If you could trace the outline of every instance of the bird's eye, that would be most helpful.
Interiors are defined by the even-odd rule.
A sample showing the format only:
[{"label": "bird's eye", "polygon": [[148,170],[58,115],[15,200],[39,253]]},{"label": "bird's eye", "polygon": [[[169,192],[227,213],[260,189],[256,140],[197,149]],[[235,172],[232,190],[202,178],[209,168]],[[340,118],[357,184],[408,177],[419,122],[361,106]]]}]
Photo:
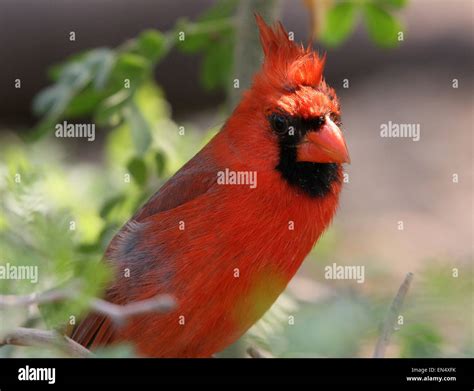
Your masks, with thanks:
[{"label": "bird's eye", "polygon": [[285,133],[288,129],[288,121],[286,117],[280,114],[272,114],[269,119],[272,128],[276,133],[281,134]]}]

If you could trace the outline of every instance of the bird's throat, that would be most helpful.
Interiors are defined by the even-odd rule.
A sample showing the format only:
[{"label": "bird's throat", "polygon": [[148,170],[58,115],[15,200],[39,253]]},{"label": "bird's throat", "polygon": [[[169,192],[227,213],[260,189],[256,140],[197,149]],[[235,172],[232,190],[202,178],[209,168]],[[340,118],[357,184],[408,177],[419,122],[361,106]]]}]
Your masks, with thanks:
[{"label": "bird's throat", "polygon": [[342,168],[340,164],[334,163],[323,163],[301,162],[297,162],[297,151],[295,147],[280,142],[280,157],[279,162],[276,168],[281,174],[284,180],[291,186],[301,191],[312,198],[320,198],[325,196],[331,191],[333,183],[340,183],[342,180]]}]

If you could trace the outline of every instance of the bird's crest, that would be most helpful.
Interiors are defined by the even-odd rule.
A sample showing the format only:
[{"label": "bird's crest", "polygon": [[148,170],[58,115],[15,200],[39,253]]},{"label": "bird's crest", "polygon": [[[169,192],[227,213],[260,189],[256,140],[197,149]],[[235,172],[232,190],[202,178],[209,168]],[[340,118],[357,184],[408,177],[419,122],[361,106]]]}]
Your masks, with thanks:
[{"label": "bird's crest", "polygon": [[268,26],[260,15],[256,13],[255,17],[260,33],[260,39],[265,57],[263,67],[263,73],[274,86],[282,87],[289,89],[305,86],[317,87],[322,82],[322,76],[325,60],[325,56],[320,58],[317,53],[313,52],[309,44],[306,48],[289,39],[289,35],[283,26],[280,21],[273,27]]}]

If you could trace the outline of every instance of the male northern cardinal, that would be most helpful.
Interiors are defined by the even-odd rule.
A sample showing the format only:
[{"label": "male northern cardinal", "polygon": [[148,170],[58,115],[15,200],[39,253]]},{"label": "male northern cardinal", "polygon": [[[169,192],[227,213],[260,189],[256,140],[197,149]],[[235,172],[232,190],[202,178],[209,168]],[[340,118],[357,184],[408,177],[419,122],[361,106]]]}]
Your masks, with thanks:
[{"label": "male northern cardinal", "polygon": [[[256,18],[265,59],[261,69],[255,76],[252,85],[219,133],[172,177],[125,225],[110,243],[104,258],[117,270],[116,279],[106,292],[106,299],[119,305],[153,297],[158,294],[172,294],[176,299],[177,307],[168,314],[150,313],[133,317],[121,328],[115,327],[109,319],[99,314],[89,314],[74,330],[73,339],[89,348],[120,342],[132,342],[140,355],[155,357],[207,357],[221,350],[236,340],[261,317],[284,289],[331,220],[336,210],[342,183],[342,163],[349,162],[348,152],[340,127],[340,107],[336,94],[321,77],[325,60],[312,51],[291,41],[281,23],[271,29],[258,14]],[[219,181],[218,176],[226,173],[256,173],[254,186],[236,181]]]}]

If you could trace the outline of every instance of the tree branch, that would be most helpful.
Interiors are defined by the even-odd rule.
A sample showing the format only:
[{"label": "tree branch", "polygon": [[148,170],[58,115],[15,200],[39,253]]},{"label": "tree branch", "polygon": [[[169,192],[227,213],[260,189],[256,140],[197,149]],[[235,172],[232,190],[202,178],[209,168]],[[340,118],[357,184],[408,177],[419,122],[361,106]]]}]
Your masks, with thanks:
[{"label": "tree branch", "polygon": [[130,317],[151,312],[165,313],[175,308],[176,304],[174,298],[170,295],[157,295],[157,296],[144,300],[123,305],[119,305],[99,299],[94,299],[91,303],[91,307],[94,311],[102,314],[108,316],[111,320],[117,324],[122,324]]},{"label": "tree branch", "polygon": [[[90,309],[98,313],[108,316],[114,322],[119,324],[124,322],[128,318],[137,315],[149,312],[156,312],[163,313],[168,312],[174,308],[176,304],[174,298],[169,295],[157,295],[157,296],[144,300],[123,305],[119,305],[97,298],[92,299],[90,303]],[[62,289],[54,289],[49,291],[22,296],[16,295],[0,295],[0,310],[8,307],[27,306],[35,304],[37,305],[67,300],[78,294],[77,290],[73,287],[69,287]]]},{"label": "tree branch", "polygon": [[390,307],[387,315],[384,321],[381,334],[377,342],[374,352],[373,357],[376,358],[383,358],[385,355],[385,350],[389,343],[390,338],[394,331],[396,323],[404,301],[406,295],[410,286],[411,282],[413,278],[413,273],[409,272],[406,276],[397,293]]},{"label": "tree branch", "polygon": [[0,337],[0,347],[3,345],[30,346],[42,346],[57,347],[72,357],[78,357],[82,358],[95,356],[91,352],[73,340],[54,331],[50,331],[26,328],[21,328],[21,327],[9,332],[5,335]]},{"label": "tree branch", "polygon": [[67,289],[55,289],[39,293],[34,293],[26,295],[0,295],[0,310],[10,307],[38,305],[67,300],[73,297],[78,293],[74,287],[71,287]]}]

